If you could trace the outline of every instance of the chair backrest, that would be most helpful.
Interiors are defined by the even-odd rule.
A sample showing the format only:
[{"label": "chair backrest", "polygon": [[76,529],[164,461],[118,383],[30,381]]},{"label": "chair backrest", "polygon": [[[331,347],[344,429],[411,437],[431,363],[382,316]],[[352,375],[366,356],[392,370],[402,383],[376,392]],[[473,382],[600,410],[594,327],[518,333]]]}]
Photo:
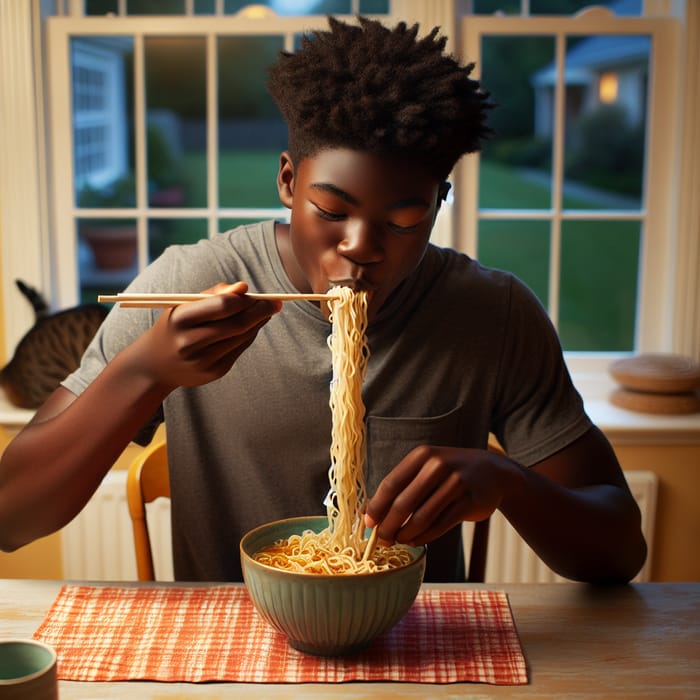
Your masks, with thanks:
[{"label": "chair backrest", "polygon": [[[485,579],[487,560],[490,518],[475,523],[473,532],[468,569],[467,567],[466,578],[467,582],[476,583],[483,583]],[[493,435],[489,435],[488,450],[502,455],[506,454]]]},{"label": "chair backrest", "polygon": [[133,528],[138,580],[143,581],[155,580],[155,575],[152,550],[148,529],[145,505],[160,497],[170,497],[170,488],[166,442],[162,440],[147,447],[134,459],[128,471],[127,482],[127,501]]},{"label": "chair backrest", "polygon": [[466,581],[472,583],[484,583],[486,570],[490,517],[484,520],[474,523],[473,535],[472,540],[468,567],[466,573]]}]

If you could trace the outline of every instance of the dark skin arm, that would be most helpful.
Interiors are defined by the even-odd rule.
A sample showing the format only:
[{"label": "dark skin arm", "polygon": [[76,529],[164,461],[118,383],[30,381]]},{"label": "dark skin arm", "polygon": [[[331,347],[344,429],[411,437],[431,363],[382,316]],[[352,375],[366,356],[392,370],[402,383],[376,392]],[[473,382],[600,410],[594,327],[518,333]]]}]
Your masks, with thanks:
[{"label": "dark skin arm", "polygon": [[153,326],[112,360],[90,386],[78,397],[60,386],[36,413],[33,419],[9,444],[0,462],[0,549],[10,551],[62,527],[82,509],[114,462],[143,425],[150,419],[167,395],[176,387],[201,385],[223,376],[255,338],[259,330],[280,307],[280,302],[252,300],[241,295],[248,289],[245,284],[219,285],[207,291],[231,293],[165,310]]},{"label": "dark skin arm", "polygon": [[641,517],[613,451],[603,434],[596,428],[591,428],[586,434],[564,449],[530,468],[525,468],[501,454],[479,450],[422,446],[411,451],[382,482],[367,507],[367,525],[378,523],[380,540],[419,544],[428,543],[460,522],[484,520],[498,508],[524,539],[553,570],[564,577],[589,582],[625,582],[634,577],[644,563],[647,548],[641,530]]}]

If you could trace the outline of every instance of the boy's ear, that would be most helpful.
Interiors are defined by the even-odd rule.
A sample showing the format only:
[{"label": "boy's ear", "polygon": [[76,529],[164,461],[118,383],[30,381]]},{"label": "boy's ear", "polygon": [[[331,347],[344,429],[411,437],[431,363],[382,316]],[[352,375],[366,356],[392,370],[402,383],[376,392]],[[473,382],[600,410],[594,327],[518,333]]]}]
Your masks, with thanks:
[{"label": "boy's ear", "polygon": [[447,200],[448,194],[451,188],[451,183],[445,180],[439,187],[438,192],[438,196],[436,205],[435,214],[433,218],[433,224],[434,224],[441,207],[442,203]]},{"label": "boy's ear", "polygon": [[279,167],[277,177],[277,182],[278,194],[281,202],[286,208],[291,209],[293,202],[293,196],[295,172],[293,162],[288,151],[281,152]]}]

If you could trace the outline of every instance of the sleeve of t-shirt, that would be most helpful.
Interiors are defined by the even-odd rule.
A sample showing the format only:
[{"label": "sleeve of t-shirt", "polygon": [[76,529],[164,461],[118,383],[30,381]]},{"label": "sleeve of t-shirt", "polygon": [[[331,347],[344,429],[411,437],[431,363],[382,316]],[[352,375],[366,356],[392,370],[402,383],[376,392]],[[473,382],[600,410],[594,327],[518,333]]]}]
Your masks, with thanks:
[{"label": "sleeve of t-shirt", "polygon": [[574,386],[564,360],[560,341],[549,317],[537,298],[522,282],[513,276],[509,293],[507,323],[503,331],[503,342],[496,389],[496,399],[494,411],[494,432],[509,455],[518,462],[530,466],[552,455],[583,435],[591,426],[580,395]]}]

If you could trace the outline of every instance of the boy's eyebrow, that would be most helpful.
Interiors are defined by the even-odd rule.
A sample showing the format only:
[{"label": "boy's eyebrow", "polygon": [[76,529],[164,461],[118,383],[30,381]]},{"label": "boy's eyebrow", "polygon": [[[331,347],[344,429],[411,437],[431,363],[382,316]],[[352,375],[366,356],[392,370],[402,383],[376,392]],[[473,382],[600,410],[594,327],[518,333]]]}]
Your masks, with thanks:
[{"label": "boy's eyebrow", "polygon": [[[319,182],[310,184],[310,188],[328,192],[340,198],[350,204],[354,205],[358,205],[359,201],[351,195],[337,186],[330,183]],[[388,210],[395,210],[414,207],[420,207],[429,208],[431,204],[420,197],[411,197],[398,201],[390,206]]]},{"label": "boy's eyebrow", "polygon": [[358,200],[345,191],[330,183],[311,183],[310,188],[328,192],[342,199],[348,203],[354,205],[359,204]]},{"label": "boy's eyebrow", "polygon": [[430,207],[430,203],[420,197],[411,197],[399,201],[391,205],[390,210],[395,210],[407,208],[419,207],[426,208],[426,209]]}]

